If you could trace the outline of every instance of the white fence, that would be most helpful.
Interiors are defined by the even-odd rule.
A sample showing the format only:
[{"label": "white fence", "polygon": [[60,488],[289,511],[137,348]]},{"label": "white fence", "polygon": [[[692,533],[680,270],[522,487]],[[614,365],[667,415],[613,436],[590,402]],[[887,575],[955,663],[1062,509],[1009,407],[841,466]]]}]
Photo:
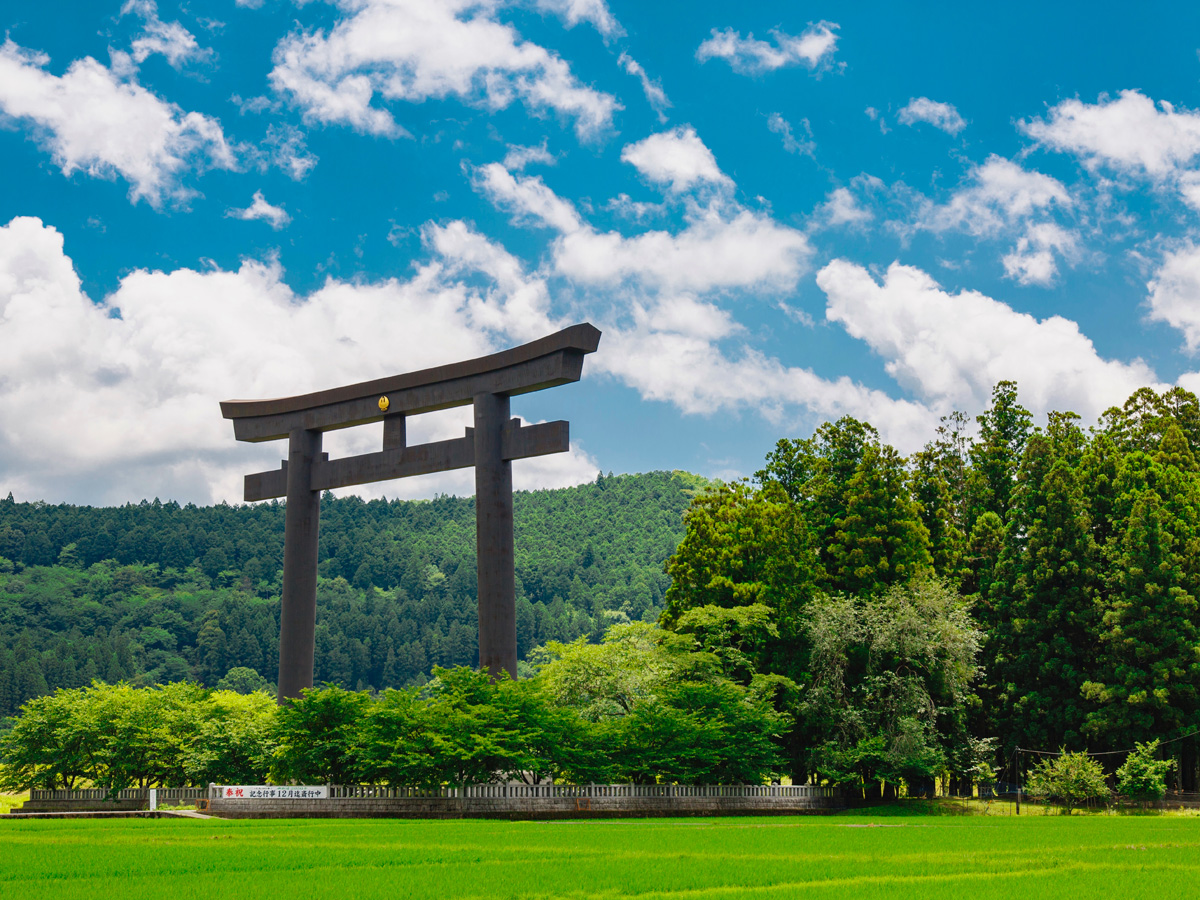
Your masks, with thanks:
[{"label": "white fence", "polygon": [[[30,801],[149,801],[149,788],[135,788],[118,791],[112,794],[101,788],[72,790],[58,789],[33,789],[30,793]],[[187,802],[206,797],[209,791],[205,788],[193,787],[181,788],[156,788],[158,803]]]}]

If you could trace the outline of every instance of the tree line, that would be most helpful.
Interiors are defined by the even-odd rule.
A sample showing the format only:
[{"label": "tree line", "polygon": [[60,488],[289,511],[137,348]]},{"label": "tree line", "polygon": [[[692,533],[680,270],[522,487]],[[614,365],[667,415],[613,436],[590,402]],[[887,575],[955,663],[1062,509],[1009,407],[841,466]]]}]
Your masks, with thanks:
[{"label": "tree line", "polygon": [[[0,716],[12,715],[28,698],[99,681],[151,684],[190,680],[212,687],[232,668],[247,667],[273,682],[276,672],[284,507],[281,503],[204,507],[154,501],[108,509],[18,502],[0,499]],[[434,666],[475,665],[477,654],[474,500],[443,496],[430,501],[365,501],[323,496],[315,678],[356,691],[413,685],[427,681]],[[657,619],[668,583],[662,564],[682,537],[682,512],[705,481],[685,473],[660,473],[607,477],[573,489],[515,493],[518,649],[521,658],[548,641],[569,642],[584,634],[597,641],[612,623]]]},{"label": "tree line", "polygon": [[[753,480],[721,487],[697,497],[686,514],[686,535],[666,567],[671,579],[662,620],[671,629],[723,610],[727,643],[746,648],[747,677],[771,675],[788,680],[798,697],[789,754],[794,775],[841,781],[909,781],[943,772],[959,785],[1004,766],[1015,746],[1051,749],[1122,748],[1185,736],[1200,727],[1200,405],[1189,391],[1142,389],[1087,428],[1074,413],[1054,412],[1037,428],[1011,382],[1000,382],[973,432],[965,414],[948,415],[922,450],[905,459],[867,423],[848,418],[820,426],[811,438],[780,440]],[[1194,736],[1171,744],[1180,785],[1195,791],[1198,762]]]},{"label": "tree line", "polygon": [[586,783],[759,783],[784,771],[781,737],[789,721],[774,708],[776,686],[770,678],[744,685],[729,676],[726,659],[699,648],[695,641],[646,622],[612,626],[600,643],[551,641],[536,653],[537,674],[527,679],[498,681],[467,667],[436,669],[426,686],[371,692],[324,686],[283,707],[254,684],[254,672],[241,669],[215,690],[188,681],[153,687],[99,683],[30,699],[0,743],[0,789],[102,787],[113,792],[129,787],[262,783],[339,784],[368,783],[432,788],[510,780]]}]

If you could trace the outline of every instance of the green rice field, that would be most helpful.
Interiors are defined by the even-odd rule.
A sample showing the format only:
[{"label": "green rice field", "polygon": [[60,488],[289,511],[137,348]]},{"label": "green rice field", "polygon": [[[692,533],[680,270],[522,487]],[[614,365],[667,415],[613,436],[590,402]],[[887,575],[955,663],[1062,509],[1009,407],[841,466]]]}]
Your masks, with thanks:
[{"label": "green rice field", "polygon": [[1166,898],[1200,896],[1200,818],[1161,816],[837,816],[822,817],[564,821],[552,822],[343,820],[116,820],[0,821],[0,897],[71,899],[76,898],[430,898],[672,898],[911,898],[1072,897]]}]

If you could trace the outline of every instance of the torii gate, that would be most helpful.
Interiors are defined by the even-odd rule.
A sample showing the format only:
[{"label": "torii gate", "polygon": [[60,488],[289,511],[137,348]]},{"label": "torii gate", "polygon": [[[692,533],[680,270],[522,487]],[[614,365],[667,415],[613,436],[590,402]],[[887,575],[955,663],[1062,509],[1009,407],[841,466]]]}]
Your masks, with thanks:
[{"label": "torii gate", "polygon": [[[601,332],[585,322],[535,341],[484,357],[309,394],[266,400],[237,400],[221,402],[222,416],[233,421],[236,440],[255,442],[289,439],[289,454],[280,469],[245,476],[245,502],[286,497],[285,532],[278,682],[279,703],[296,697],[313,682],[320,492],[328,489],[475,466],[480,666],[496,678],[505,670],[515,679],[517,663],[511,460],[569,450],[569,424],[564,420],[523,427],[510,416],[510,397],[580,380],[584,355],[596,351]],[[405,422],[408,416],[470,404],[474,405],[474,424],[462,438],[407,446]],[[380,421],[385,425],[381,452],[333,460],[321,452],[322,432]]]}]

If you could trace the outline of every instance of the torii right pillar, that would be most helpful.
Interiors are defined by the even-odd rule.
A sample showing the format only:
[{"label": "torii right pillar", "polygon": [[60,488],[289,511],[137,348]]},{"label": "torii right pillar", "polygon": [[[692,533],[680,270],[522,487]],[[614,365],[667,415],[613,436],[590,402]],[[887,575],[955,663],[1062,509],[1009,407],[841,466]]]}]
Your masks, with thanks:
[{"label": "torii right pillar", "polygon": [[504,458],[502,450],[503,430],[510,418],[509,396],[490,393],[481,393],[474,396],[474,438],[475,460],[479,643],[479,667],[497,679],[504,671],[515,681],[517,677],[517,650],[515,612],[515,567],[511,460]]}]

